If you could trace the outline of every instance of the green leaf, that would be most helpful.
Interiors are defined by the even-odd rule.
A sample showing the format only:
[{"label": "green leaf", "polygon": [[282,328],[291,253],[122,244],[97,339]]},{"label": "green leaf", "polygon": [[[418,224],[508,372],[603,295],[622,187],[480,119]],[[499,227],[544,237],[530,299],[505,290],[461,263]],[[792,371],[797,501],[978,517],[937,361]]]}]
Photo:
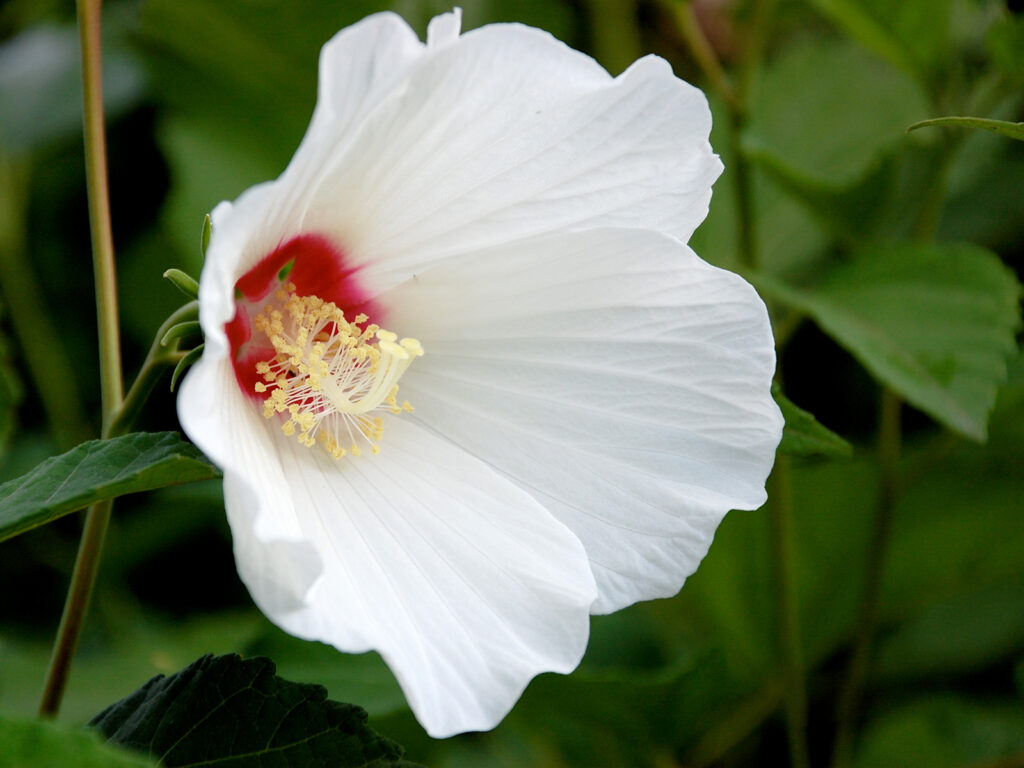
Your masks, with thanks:
[{"label": "green leaf", "polygon": [[337,699],[356,701],[374,717],[408,711],[408,704],[393,674],[377,653],[359,654],[340,653],[335,649],[321,643],[302,640],[289,635],[266,622],[259,637],[244,647],[246,655],[268,656],[273,658],[280,673],[290,680],[320,684],[327,688],[330,695]]},{"label": "green leaf", "polygon": [[783,394],[777,384],[773,384],[772,393],[781,410],[785,420],[785,424],[782,439],[778,448],[779,453],[808,457],[817,455],[839,457],[849,457],[852,453],[852,446],[844,439],[822,425],[811,413],[796,406]]},{"label": "green leaf", "polygon": [[853,354],[878,380],[951,429],[978,441],[985,441],[987,416],[993,406],[998,387],[1006,378],[1008,360],[1016,354],[1015,332],[1020,323],[1020,287],[1014,276],[993,253],[969,244],[932,245],[903,244],[861,254],[833,272],[822,285],[801,290],[769,276],[751,276],[759,288],[812,317],[822,329]]},{"label": "green leaf", "polygon": [[411,765],[402,760],[403,749],[366,726],[366,712],[357,706],[327,700],[324,687],[290,682],[276,676],[274,664],[267,658],[242,659],[236,655],[205,656],[170,677],[156,676],[130,696],[106,709],[88,723],[113,743],[149,753],[166,766],[238,766],[242,765],[321,766],[336,768],[385,768]]},{"label": "green leaf", "polygon": [[954,597],[940,602],[903,622],[893,633],[880,640],[873,672],[881,681],[914,680],[931,676],[945,678],[981,669],[1012,657],[1019,650],[1024,633],[1024,574],[1013,579],[962,592]]},{"label": "green leaf", "polygon": [[0,541],[83,508],[97,501],[171,485],[216,477],[220,473],[194,446],[181,440],[175,432],[135,433],[111,439],[86,442],[63,454],[46,460],[27,474],[0,485]]},{"label": "green leaf", "polygon": [[23,721],[0,719],[0,768],[62,768],[67,765],[76,768],[155,768],[156,764],[145,757],[102,742],[95,733],[79,728],[74,728],[43,721]]},{"label": "green leaf", "polygon": [[[144,528],[136,514],[122,514],[113,519],[107,540],[116,546],[105,549],[103,598],[94,605],[68,687],[61,708],[61,720],[83,724],[108,705],[131,694],[141,682],[159,674],[172,674],[206,653],[232,653],[249,646],[251,640],[265,631],[268,621],[254,609],[172,617],[144,607],[138,598],[117,591],[118,582],[111,579],[122,566],[120,556],[130,549],[130,537]],[[0,631],[0,716],[16,717],[35,710],[52,654],[52,639],[44,637],[32,638],[3,627]],[[191,514],[191,510],[168,507],[162,510],[166,517]],[[143,515],[153,512],[148,500]],[[137,522],[124,530],[124,520]],[[147,547],[146,552],[153,558],[153,548]],[[230,551],[226,548],[224,555],[230,562]]]},{"label": "green leaf", "polygon": [[931,69],[949,55],[949,47],[951,0],[903,0],[897,3],[886,0],[810,0],[811,5],[864,47],[901,69],[924,78],[929,75]]},{"label": "green leaf", "polygon": [[1013,122],[975,117],[953,116],[949,116],[919,121],[906,128],[908,132],[924,127],[937,126],[962,127],[988,130],[1018,140],[1024,141],[1024,122]]},{"label": "green leaf", "polygon": [[782,161],[777,155],[764,149],[751,139],[745,146],[746,152],[782,190],[799,202],[834,235],[851,244],[863,243],[873,230],[885,223],[884,211],[890,205],[896,172],[895,152],[882,152],[861,177],[846,185],[836,185],[799,170]]},{"label": "green leaf", "polygon": [[1024,58],[1020,53],[1024,48],[1024,16],[1019,14],[1013,15],[1006,14],[990,27],[986,42],[988,51],[993,65],[1016,84],[1024,84]]},{"label": "green leaf", "polygon": [[962,766],[1019,766],[1024,758],[1024,706],[1018,701],[979,702],[946,694],[920,699],[883,713],[868,724],[855,763],[856,768],[952,768]]},{"label": "green leaf", "polygon": [[904,127],[929,113],[923,91],[910,77],[873,58],[846,41],[826,40],[796,43],[766,68],[751,95],[750,122],[743,139],[744,150],[757,156],[763,164],[768,154],[800,176],[836,191],[865,179],[874,169],[880,158],[900,142],[908,142]]}]

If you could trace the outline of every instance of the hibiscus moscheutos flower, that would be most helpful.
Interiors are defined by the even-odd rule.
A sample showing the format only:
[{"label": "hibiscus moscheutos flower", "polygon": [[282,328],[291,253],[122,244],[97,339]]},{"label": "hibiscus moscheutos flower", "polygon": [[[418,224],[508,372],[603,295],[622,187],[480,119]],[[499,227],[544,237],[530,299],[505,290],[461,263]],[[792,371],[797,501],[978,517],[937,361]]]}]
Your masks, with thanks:
[{"label": "hibiscus moscheutos flower", "polygon": [[575,669],[588,643],[589,615],[676,593],[709,548],[715,528],[728,509],[759,507],[783,422],[770,394],[774,349],[765,307],[747,282],[700,260],[684,243],[705,215],[720,163],[709,146],[710,114],[702,93],[674,77],[665,60],[646,56],[614,80],[597,63],[538,30],[515,24],[487,26],[460,36],[458,12],[433,19],[425,43],[395,14],[378,14],[340,32],[321,51],[318,101],[308,132],[283,175],[217,207],[198,296],[206,350],[182,386],[178,409],[186,432],[223,470],[225,498],[239,572],[258,606],[285,631],[356,653],[376,649],[390,665],[420,721],[433,736],[491,728],[506,714],[534,674]]}]

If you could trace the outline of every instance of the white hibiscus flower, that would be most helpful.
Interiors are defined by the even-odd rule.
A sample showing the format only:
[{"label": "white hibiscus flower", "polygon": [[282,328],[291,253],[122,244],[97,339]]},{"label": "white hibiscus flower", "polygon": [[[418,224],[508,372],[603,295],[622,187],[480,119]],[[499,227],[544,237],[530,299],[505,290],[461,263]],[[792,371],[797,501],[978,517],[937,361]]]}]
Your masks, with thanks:
[{"label": "white hibiscus flower", "polygon": [[540,31],[516,24],[487,26],[459,36],[459,12],[434,18],[425,45],[397,15],[378,14],[340,32],[322,49],[317,107],[302,144],[282,176],[217,207],[199,295],[205,352],[182,386],[178,409],[186,433],[223,469],[225,498],[239,572],[258,606],[285,631],[351,652],[378,650],[395,673],[417,717],[433,736],[491,728],[506,714],[534,674],[575,669],[587,645],[590,613],[609,613],[636,601],[675,594],[703,557],[725,512],[761,506],[783,420],[768,391],[776,360],[765,307],[747,282],[700,260],[684,243],[704,217],[721,164],[709,146],[710,113],[702,93],[674,77],[665,60],[646,56],[614,80],[597,63]]}]

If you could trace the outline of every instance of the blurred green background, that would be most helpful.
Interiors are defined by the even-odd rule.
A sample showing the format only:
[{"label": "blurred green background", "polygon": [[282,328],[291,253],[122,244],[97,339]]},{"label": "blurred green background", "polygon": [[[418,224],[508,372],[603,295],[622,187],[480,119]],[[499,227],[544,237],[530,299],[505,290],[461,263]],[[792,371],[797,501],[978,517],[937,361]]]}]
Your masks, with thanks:
[{"label": "blurred green background", "polygon": [[[1018,290],[996,257],[1019,275],[1024,264],[1024,144],[991,133],[929,128],[906,134],[912,122],[949,113],[1024,120],[1024,21],[1019,4],[993,0],[707,0],[697,3],[614,0],[464,0],[464,28],[512,19],[544,28],[617,73],[645,52],[667,57],[678,75],[708,90],[716,116],[712,142],[727,166],[693,247],[715,265],[748,269],[772,305],[787,396],[853,444],[852,457],[789,457],[771,492],[789,517],[782,540],[768,510],[729,514],[702,566],[678,596],[594,619],[590,649],[576,674],[535,679],[506,722],[492,732],[433,742],[418,727],[385,665],[374,655],[350,656],[284,636],[256,612],[235,573],[218,483],[197,484],[118,501],[94,603],[60,718],[79,724],[158,673],[171,673],[206,652],[270,655],[285,678],[325,684],[333,698],[365,706],[376,729],[406,745],[408,758],[432,766],[743,766],[791,762],[785,713],[795,680],[806,683],[809,756],[813,765],[828,765],[835,740],[837,703],[863,617],[871,551],[883,553],[854,759],[856,766],[1024,766],[1024,365],[1012,337]],[[395,9],[423,34],[428,18],[450,7],[434,0],[107,0],[104,11],[109,163],[126,372],[134,372],[161,321],[180,304],[180,295],[160,275],[172,265],[198,276],[201,219],[216,203],[280,173],[300,140],[315,102],[317,50],[335,31],[373,11]],[[99,433],[95,320],[81,140],[78,56],[73,3],[63,0],[6,0],[0,17],[0,481],[17,476],[43,459]],[[77,543],[79,521],[68,518],[0,545],[0,716],[34,714]],[[819,305],[833,299],[891,329],[893,344],[936,356],[931,371],[953,395],[936,406],[886,368],[884,342],[863,350]],[[912,241],[973,243],[994,253],[979,257],[1011,302],[988,308],[982,280],[977,312],[959,313],[957,292],[976,273],[939,259],[946,292],[919,293]],[[901,455],[887,464],[877,459],[881,380],[923,409],[903,408]],[[715,90],[686,41],[691,9],[734,88],[735,104]],[[990,366],[966,383],[956,378],[973,351],[988,345],[1009,361],[1009,376]],[[138,428],[177,429],[173,396],[161,388]],[[788,669],[784,590],[789,573],[800,669]],[[887,547],[871,546],[880,498],[891,498]],[[875,296],[854,287],[902,284],[904,288]],[[998,388],[985,444],[978,438]]]}]

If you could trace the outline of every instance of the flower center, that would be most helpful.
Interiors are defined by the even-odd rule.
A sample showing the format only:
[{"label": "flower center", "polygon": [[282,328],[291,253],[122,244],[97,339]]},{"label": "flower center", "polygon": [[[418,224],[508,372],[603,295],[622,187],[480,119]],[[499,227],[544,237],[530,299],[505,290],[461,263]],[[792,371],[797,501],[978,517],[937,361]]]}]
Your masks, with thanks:
[{"label": "flower center", "polygon": [[361,327],[368,319],[365,314],[358,315],[350,322],[336,305],[314,296],[297,296],[294,284],[288,284],[287,290],[278,290],[274,297],[283,304],[279,309],[269,303],[255,319],[255,328],[267,337],[277,354],[271,361],[259,361],[255,369],[264,380],[255,384],[255,392],[269,394],[264,401],[263,414],[268,419],[280,414],[288,416],[282,423],[282,431],[307,446],[321,444],[335,458],[362,453],[361,442],[369,443],[372,453],[379,454],[383,427],[379,413],[386,410],[396,414],[413,410],[408,401],[397,402],[398,380],[416,357],[424,353],[418,340],[407,338],[398,340],[396,334],[371,324]]},{"label": "flower center", "polygon": [[279,420],[283,432],[305,446],[321,445],[331,456],[361,455],[367,446],[372,454],[379,454],[385,411],[397,414],[413,410],[407,401],[398,401],[398,381],[414,359],[424,353],[417,339],[402,338],[369,322],[368,314],[383,315],[355,280],[356,269],[346,268],[343,252],[318,235],[301,235],[274,250],[236,283],[236,314],[225,327],[231,346],[236,377],[243,392],[261,401],[264,417]]}]

